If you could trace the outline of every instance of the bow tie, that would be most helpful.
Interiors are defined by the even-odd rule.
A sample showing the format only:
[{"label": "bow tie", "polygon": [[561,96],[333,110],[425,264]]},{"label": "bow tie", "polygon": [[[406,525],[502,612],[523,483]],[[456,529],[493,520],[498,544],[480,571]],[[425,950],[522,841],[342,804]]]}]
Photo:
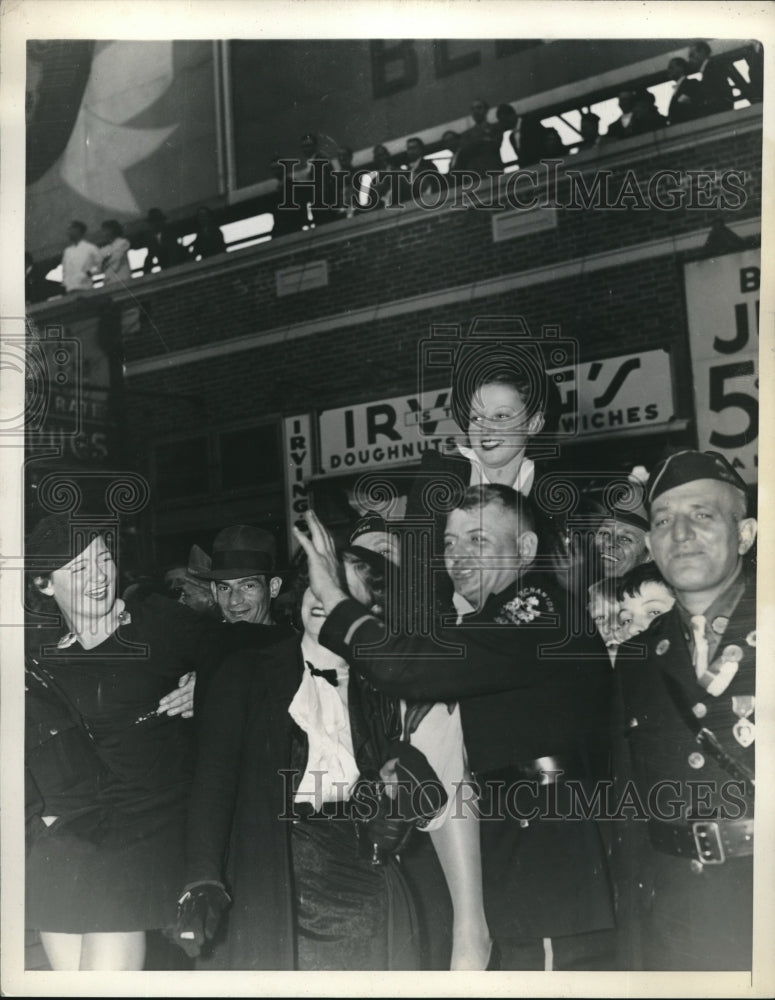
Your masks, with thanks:
[{"label": "bow tie", "polygon": [[305,660],[305,664],[313,676],[317,676],[321,677],[334,687],[338,686],[338,681],[336,669],[326,669],[320,670],[308,661]]}]

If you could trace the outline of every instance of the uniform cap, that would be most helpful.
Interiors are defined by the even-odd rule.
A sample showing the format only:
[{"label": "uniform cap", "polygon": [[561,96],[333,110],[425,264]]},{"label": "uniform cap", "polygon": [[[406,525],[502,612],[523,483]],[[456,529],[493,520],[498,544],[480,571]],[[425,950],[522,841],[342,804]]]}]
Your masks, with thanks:
[{"label": "uniform cap", "polygon": [[727,483],[743,492],[747,496],[746,485],[738,473],[721,454],[709,451],[705,452],[686,450],[669,456],[656,466],[652,472],[647,485],[647,500],[650,507],[658,496],[671,489],[697,480],[708,479]]},{"label": "uniform cap", "polygon": [[650,526],[645,508],[639,504],[633,509],[628,509],[624,506],[614,505],[610,509],[600,508],[600,521],[611,520],[638,528],[648,533]]},{"label": "uniform cap", "polygon": [[387,525],[383,517],[376,513],[369,513],[360,519],[356,524],[350,536],[349,541],[351,545],[355,544],[358,537],[371,532],[387,532]]}]

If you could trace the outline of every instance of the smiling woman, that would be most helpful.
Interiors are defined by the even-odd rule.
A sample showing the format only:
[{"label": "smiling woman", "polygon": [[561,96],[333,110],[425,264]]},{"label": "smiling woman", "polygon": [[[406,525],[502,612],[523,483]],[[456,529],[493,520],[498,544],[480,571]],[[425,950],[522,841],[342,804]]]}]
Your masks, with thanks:
[{"label": "smiling woman", "polygon": [[117,597],[117,570],[107,535],[74,525],[66,514],[44,517],[28,539],[27,562],[34,613],[26,642],[26,771],[27,799],[26,926],[38,931],[53,970],[137,970],[144,967],[146,930],[165,928],[174,921],[174,895],[181,871],[185,814],[194,747],[192,725],[169,696],[192,669],[203,670],[222,655],[223,627],[177,603],[157,595],[124,601]]},{"label": "smiling woman", "polygon": [[515,481],[525,456],[526,447],[530,437],[542,429],[544,421],[542,412],[530,412],[524,394],[510,377],[506,374],[497,376],[477,387],[472,397],[468,431],[470,447],[481,468],[481,475],[488,481],[512,485]]},{"label": "smiling woman", "polygon": [[85,649],[91,648],[99,642],[99,626],[108,629],[113,623],[110,611],[115,611],[116,618],[123,608],[123,603],[116,602],[116,566],[102,536],[97,536],[81,553],[68,563],[52,572],[47,582],[41,578],[40,591],[47,596],[54,597],[65,619],[71,627],[71,636],[80,636]]}]

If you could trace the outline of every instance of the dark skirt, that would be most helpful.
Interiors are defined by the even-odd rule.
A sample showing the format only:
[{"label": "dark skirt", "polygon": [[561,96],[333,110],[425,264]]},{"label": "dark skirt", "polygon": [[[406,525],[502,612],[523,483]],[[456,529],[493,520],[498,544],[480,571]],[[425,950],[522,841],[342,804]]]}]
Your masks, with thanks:
[{"label": "dark skirt", "polygon": [[57,822],[47,828],[41,824],[29,847],[26,864],[26,903],[25,926],[42,931],[74,933],[139,931],[171,927],[175,922],[176,900],[184,881],[185,803],[184,799],[171,803],[149,803],[147,809],[134,811],[132,815],[114,812],[92,813],[70,823]]},{"label": "dark skirt", "polygon": [[297,948],[297,969],[304,971],[335,970],[415,970],[419,968],[419,930],[413,905],[397,859],[391,856],[383,865],[374,865],[361,851],[355,823],[350,819],[316,818],[295,823],[292,828],[292,851],[296,904]]}]

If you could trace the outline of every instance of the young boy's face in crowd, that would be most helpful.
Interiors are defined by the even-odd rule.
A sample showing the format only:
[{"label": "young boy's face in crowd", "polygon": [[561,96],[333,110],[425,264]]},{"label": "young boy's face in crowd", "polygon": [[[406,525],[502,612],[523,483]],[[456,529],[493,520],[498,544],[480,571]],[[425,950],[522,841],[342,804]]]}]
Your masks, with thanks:
[{"label": "young boy's face in crowd", "polygon": [[646,630],[654,619],[670,610],[675,602],[675,598],[666,585],[656,581],[645,581],[635,595],[625,595],[619,606],[618,618],[620,629],[626,640]]},{"label": "young boy's face in crowd", "polygon": [[590,595],[588,608],[590,616],[593,620],[598,631],[607,646],[621,641],[617,621],[618,604],[610,596],[597,592]]}]

